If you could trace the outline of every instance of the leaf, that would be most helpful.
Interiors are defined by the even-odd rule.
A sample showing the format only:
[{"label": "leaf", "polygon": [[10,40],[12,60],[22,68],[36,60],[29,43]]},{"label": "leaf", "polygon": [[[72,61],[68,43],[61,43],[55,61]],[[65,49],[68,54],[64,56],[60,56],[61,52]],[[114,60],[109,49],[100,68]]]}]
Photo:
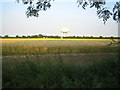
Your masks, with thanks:
[{"label": "leaf", "polygon": [[94,7],[95,4],[93,2],[90,7],[90,8]]}]

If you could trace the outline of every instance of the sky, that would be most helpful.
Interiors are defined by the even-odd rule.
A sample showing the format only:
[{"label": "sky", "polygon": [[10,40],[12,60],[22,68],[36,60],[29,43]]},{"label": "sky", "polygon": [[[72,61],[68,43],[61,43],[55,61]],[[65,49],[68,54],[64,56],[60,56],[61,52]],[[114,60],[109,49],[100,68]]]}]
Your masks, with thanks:
[{"label": "sky", "polygon": [[[116,23],[113,19],[109,19],[106,24],[105,26],[103,22],[103,21],[97,17],[96,10],[97,9],[92,8],[91,10],[88,6],[85,11],[84,9],[80,7],[76,7],[79,5],[75,2],[78,0],[56,0],[51,2],[51,8],[46,11],[40,11],[39,13],[39,17],[33,17],[27,18],[27,16],[25,14],[28,5],[23,5],[23,3],[16,3],[15,0],[7,0],[6,2],[1,1],[0,4],[0,36],[3,35],[1,36],[7,35],[12,36],[21,35],[19,36],[26,35],[36,35],[40,34],[47,35],[60,35],[60,32],[61,28],[66,27],[70,30],[69,31],[68,36],[118,36],[118,23]],[[108,8],[112,8],[115,2],[109,2],[108,7]]]}]

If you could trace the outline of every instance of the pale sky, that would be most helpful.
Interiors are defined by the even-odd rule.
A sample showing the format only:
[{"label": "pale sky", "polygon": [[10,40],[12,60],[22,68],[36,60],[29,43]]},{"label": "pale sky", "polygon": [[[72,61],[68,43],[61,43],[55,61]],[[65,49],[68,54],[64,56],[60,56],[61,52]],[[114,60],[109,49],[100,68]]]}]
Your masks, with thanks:
[{"label": "pale sky", "polygon": [[[113,19],[109,19],[105,26],[103,22],[103,21],[97,17],[96,13],[96,9],[92,8],[91,10],[88,6],[85,11],[83,8],[79,7],[76,6],[79,5],[75,2],[78,0],[55,0],[55,1],[50,4],[52,4],[51,8],[46,11],[41,11],[39,12],[39,16],[38,18],[34,17],[27,18],[27,17],[25,14],[27,7],[27,5],[23,5],[22,3],[10,2],[11,0],[6,1],[8,2],[0,2],[0,28],[2,32],[2,34],[0,31],[0,34],[4,36],[5,35],[13,36],[20,35],[36,35],[40,34],[47,35],[60,35],[60,30],[62,27],[66,27],[70,29],[70,31],[68,35],[85,36],[118,36],[118,23],[116,23]],[[112,8],[115,2],[110,2],[109,5],[110,8]]]}]

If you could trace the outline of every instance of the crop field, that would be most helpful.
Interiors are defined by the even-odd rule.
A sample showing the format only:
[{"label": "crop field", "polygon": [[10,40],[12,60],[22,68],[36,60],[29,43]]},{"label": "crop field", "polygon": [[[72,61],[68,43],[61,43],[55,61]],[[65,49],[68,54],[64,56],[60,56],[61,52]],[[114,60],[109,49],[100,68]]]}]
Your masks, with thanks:
[{"label": "crop field", "polygon": [[119,49],[118,45],[116,45],[106,46],[112,41],[109,39],[43,39],[34,38],[30,39],[2,39],[2,58],[3,88],[60,88],[95,88],[108,87],[106,88],[115,87],[119,87],[118,75],[119,73],[118,69],[119,67],[118,63]]},{"label": "crop field", "polygon": [[114,45],[113,45],[110,47],[105,46],[108,45],[111,41],[110,39],[106,40],[108,39],[70,39],[72,40],[68,39],[3,39],[2,42],[2,54],[3,56],[16,55],[31,55],[48,54],[65,54],[63,53],[67,54],[74,53],[72,54],[88,53],[100,53],[113,52],[113,53],[117,51],[118,49],[118,47]]}]

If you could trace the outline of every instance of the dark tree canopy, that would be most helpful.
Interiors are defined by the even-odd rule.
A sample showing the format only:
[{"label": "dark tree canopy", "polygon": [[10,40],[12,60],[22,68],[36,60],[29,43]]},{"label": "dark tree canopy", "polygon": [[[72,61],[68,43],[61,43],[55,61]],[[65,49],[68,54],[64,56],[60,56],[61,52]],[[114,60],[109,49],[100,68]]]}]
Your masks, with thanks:
[{"label": "dark tree canopy", "polygon": [[113,7],[112,13],[109,9],[106,8],[108,7],[105,7],[106,1],[107,0],[77,0],[78,6],[79,8],[80,4],[84,10],[88,5],[90,8],[94,8],[92,7],[96,8],[98,17],[101,19],[102,18],[104,22],[104,25],[108,19],[112,17],[113,17],[113,20],[117,21],[115,22],[120,22],[120,1],[116,2],[114,6]]},{"label": "dark tree canopy", "polygon": [[[32,16],[37,17],[39,16],[39,11],[43,11],[41,10],[45,11],[49,8],[51,7],[51,3],[50,2],[51,0],[39,0],[34,4],[33,5],[33,1],[35,2],[35,0],[27,0],[22,0],[23,4],[29,4],[29,5],[26,12],[27,18]],[[17,0],[18,4],[20,0]],[[53,1],[55,0],[52,0]]]},{"label": "dark tree canopy", "polygon": [[[96,8],[97,14],[100,20],[101,19],[102,19],[104,23],[105,24],[107,20],[111,18],[112,16],[113,20],[114,20],[119,23],[120,21],[120,1],[116,2],[113,7],[113,10],[111,11],[105,6],[107,2],[105,1],[107,0],[77,0],[78,6],[78,7],[82,6],[83,10],[84,8],[85,10],[88,5],[90,8]],[[51,3],[50,2],[55,0],[35,0],[38,1],[34,4],[32,3],[36,1],[34,0],[23,0],[21,1],[25,4],[29,4],[29,5],[26,12],[27,18],[32,16],[37,17],[39,16],[39,11],[43,11],[41,10],[45,11],[49,8],[51,7]],[[17,0],[18,3],[20,0]]]}]

